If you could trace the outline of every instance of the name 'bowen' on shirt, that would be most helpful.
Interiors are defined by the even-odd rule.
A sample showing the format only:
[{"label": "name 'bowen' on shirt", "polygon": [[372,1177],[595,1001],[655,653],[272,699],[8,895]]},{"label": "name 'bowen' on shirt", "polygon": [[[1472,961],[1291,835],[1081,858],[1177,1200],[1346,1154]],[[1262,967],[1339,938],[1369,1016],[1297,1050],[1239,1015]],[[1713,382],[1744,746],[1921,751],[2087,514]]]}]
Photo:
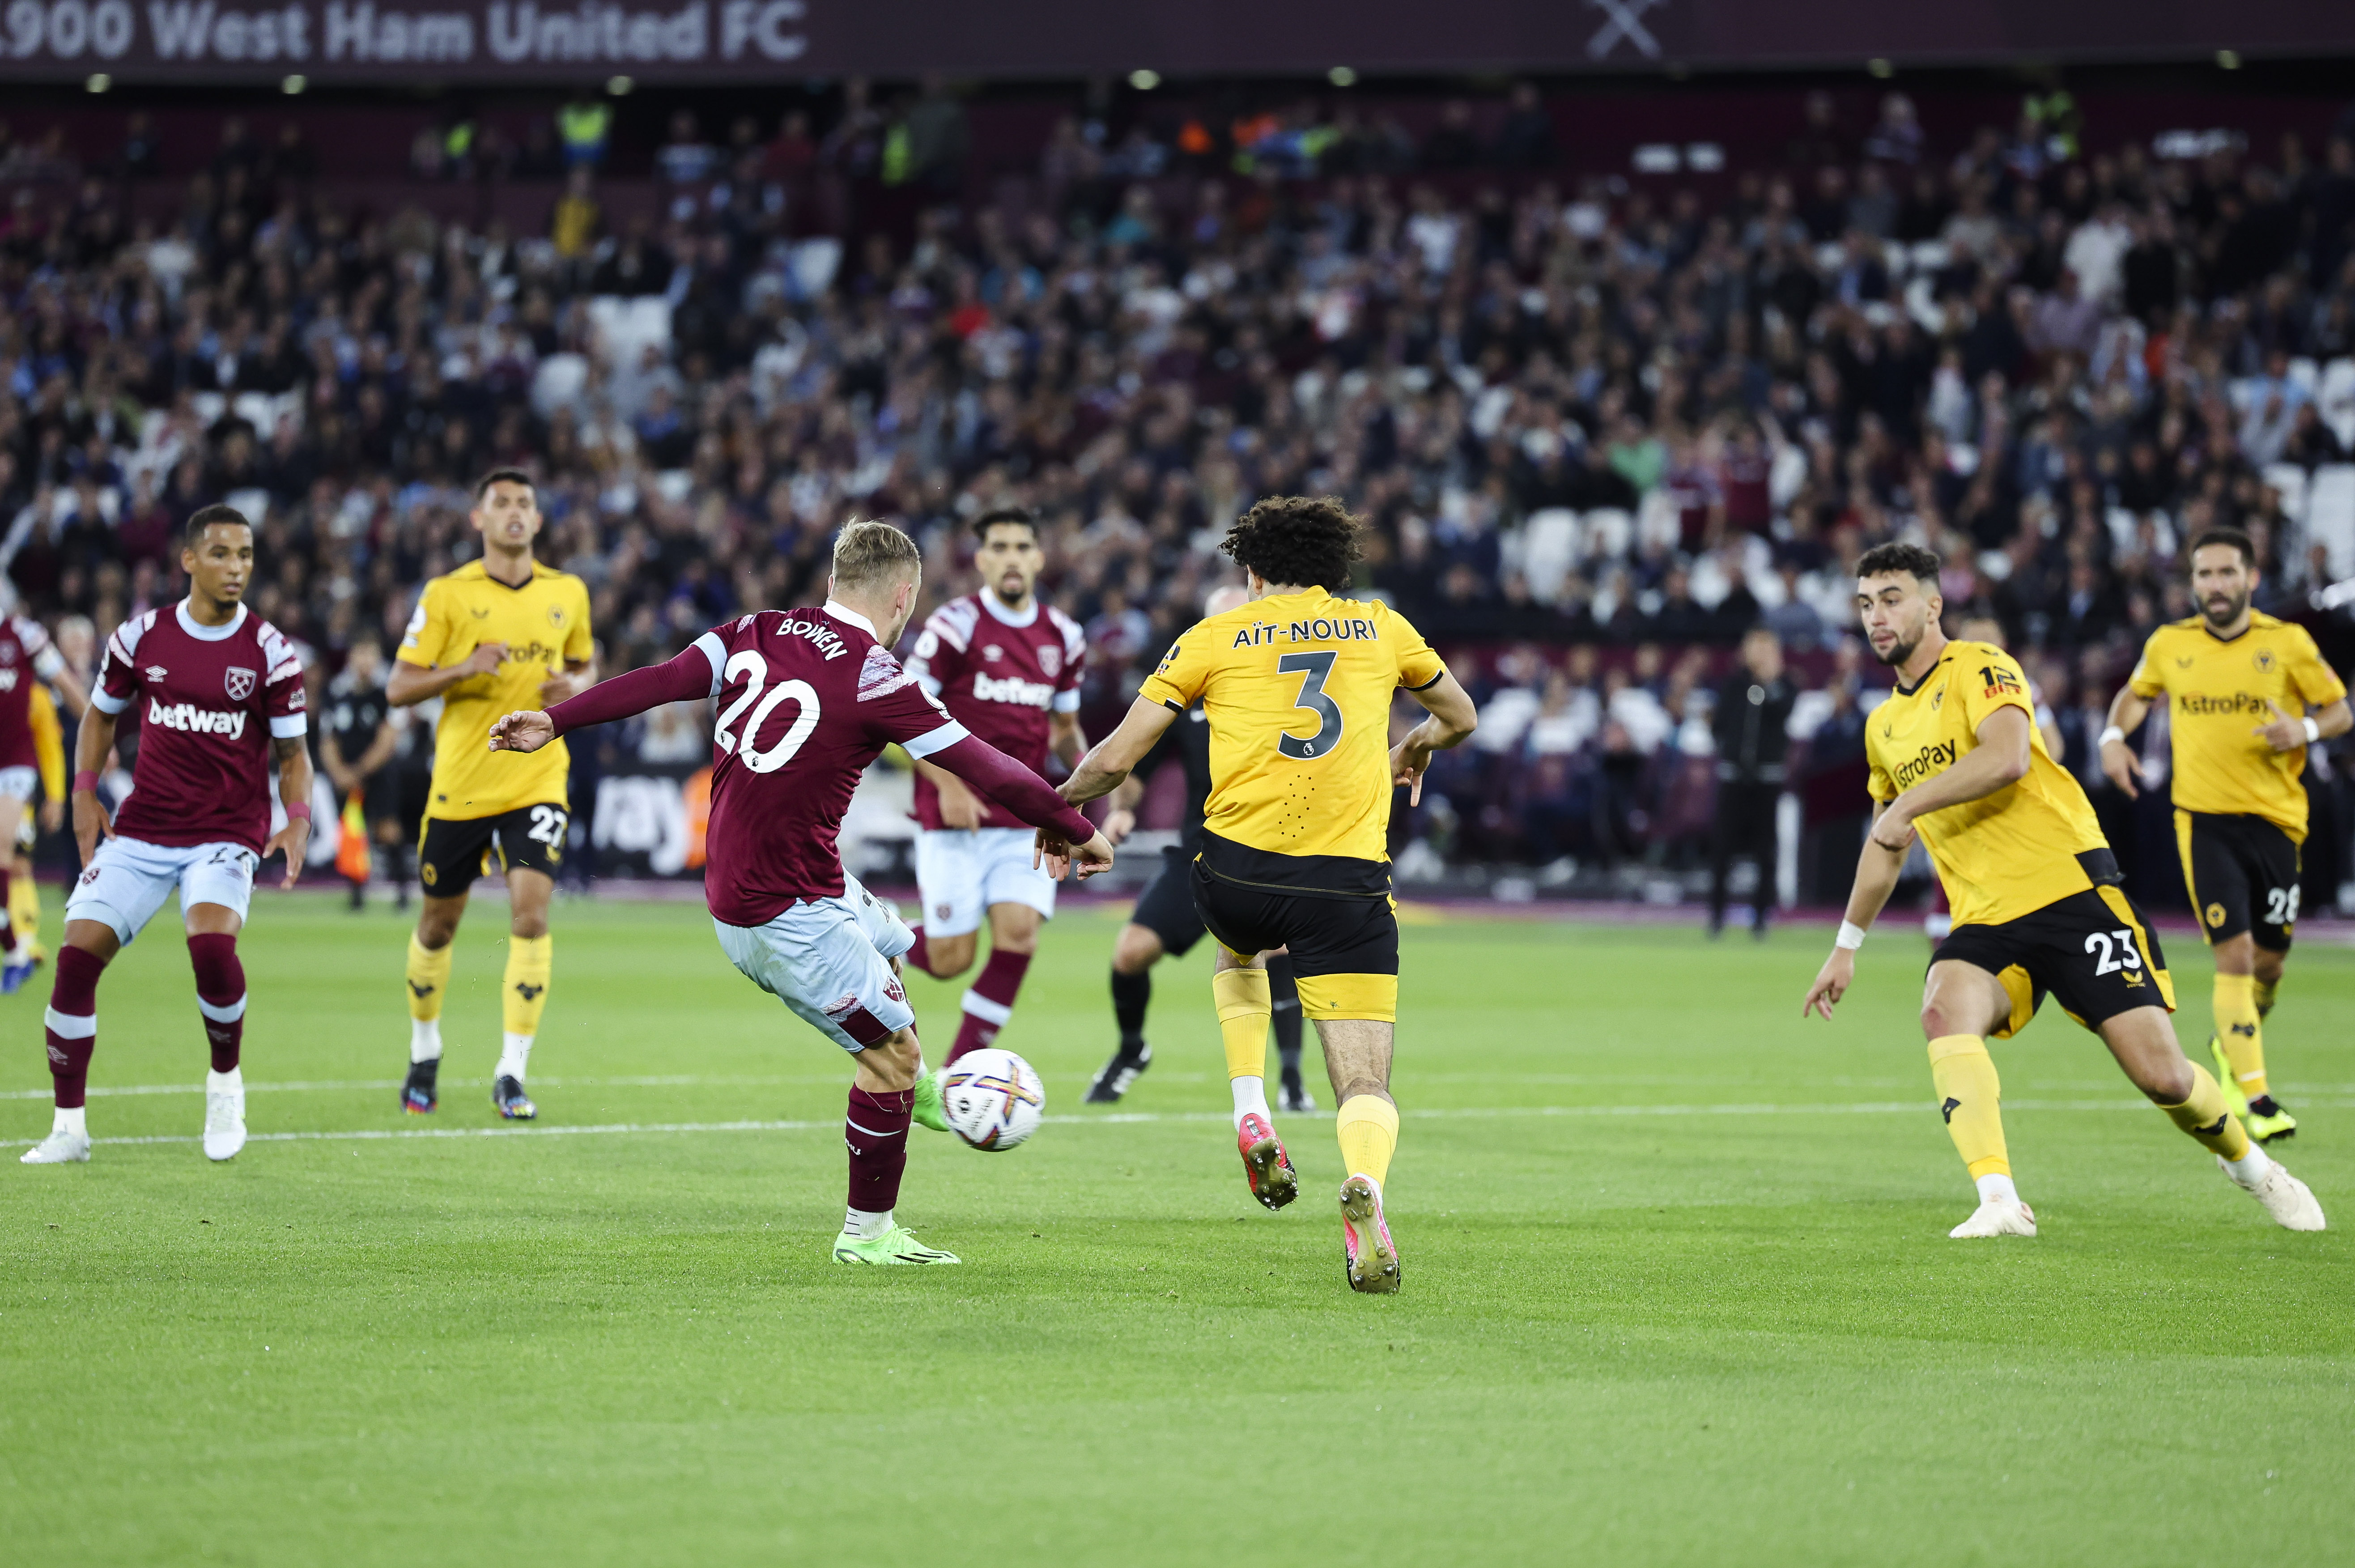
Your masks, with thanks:
[{"label": "name 'bowen' on shirt", "polygon": [[789,617],[778,628],[781,635],[804,637],[823,652],[823,658],[831,661],[850,650],[838,631],[827,624]]},{"label": "name 'bowen' on shirt", "polygon": [[1280,634],[1289,642],[1323,642],[1379,639],[1380,630],[1369,618],[1321,618],[1295,621],[1282,628],[1272,623],[1261,623],[1238,629],[1231,648],[1272,645]]}]

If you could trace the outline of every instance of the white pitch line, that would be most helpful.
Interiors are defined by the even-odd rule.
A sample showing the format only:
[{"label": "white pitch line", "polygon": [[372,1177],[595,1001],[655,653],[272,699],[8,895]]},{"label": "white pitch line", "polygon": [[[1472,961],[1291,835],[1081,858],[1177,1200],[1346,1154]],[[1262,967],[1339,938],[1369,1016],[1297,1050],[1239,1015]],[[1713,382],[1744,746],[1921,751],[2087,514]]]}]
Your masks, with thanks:
[{"label": "white pitch line", "polygon": [[[841,1082],[839,1075],[721,1075],[670,1074],[602,1077],[536,1076],[531,1082],[538,1087],[762,1087],[828,1085]],[[1529,1107],[1482,1112],[1461,1110],[1438,1113],[1406,1110],[1401,1115],[1640,1115],[1729,1114],[1741,1107],[1700,1105],[1617,1108],[1605,1106]],[[369,1092],[400,1089],[403,1079],[335,1081],[248,1081],[247,1093],[305,1092]],[[88,1087],[88,1097],[201,1094],[206,1091],[201,1082],[174,1083]],[[1915,1102],[1884,1102],[1867,1107],[1849,1105],[1759,1106],[1755,1109],[1793,1114],[1813,1111],[1850,1112],[1861,1108],[1913,1107]],[[2319,1096],[2355,1095],[2355,1084],[2308,1084],[2291,1092],[2302,1104],[2315,1103]],[[52,1099],[52,1088],[0,1090],[0,1101]],[[2093,1101],[2007,1102],[2012,1107],[2091,1108]],[[440,1085],[451,1088],[488,1087],[489,1077],[442,1077]],[[1156,1082],[1175,1083],[1205,1081],[1202,1075],[1173,1075]],[[1576,1083],[1603,1084],[1613,1081],[1602,1075],[1574,1077]],[[1123,1120],[1116,1115],[1072,1118],[1085,1121]],[[1558,1083],[1564,1080],[1550,1075],[1544,1082]],[[1637,1081],[1654,1083],[1668,1081],[1655,1077]]]},{"label": "white pitch line", "polygon": [[[376,1128],[256,1133],[249,1142],[274,1142],[498,1137],[537,1137],[749,1132],[834,1131],[842,1126],[838,1118],[531,1126]],[[1786,1104],[1754,1104],[1432,1108],[1402,1110],[1401,1116],[1410,1119],[1583,1118],[1862,1115],[1919,1115],[1935,1111],[1934,1102],[1924,1101]],[[1229,1121],[1229,1112],[1200,1112],[1048,1115],[1047,1124],[1075,1125]],[[2147,1101],[2120,1098],[2092,1100],[2021,1100],[2006,1103],[2009,1111],[2094,1112],[2148,1111]],[[198,1136],[150,1136],[92,1139],[93,1144],[115,1146],[194,1144],[201,1141]],[[2355,1107],[2355,1100],[2304,1100],[2301,1104],[2339,1108]],[[0,1139],[0,1147],[28,1147],[39,1139]]]}]

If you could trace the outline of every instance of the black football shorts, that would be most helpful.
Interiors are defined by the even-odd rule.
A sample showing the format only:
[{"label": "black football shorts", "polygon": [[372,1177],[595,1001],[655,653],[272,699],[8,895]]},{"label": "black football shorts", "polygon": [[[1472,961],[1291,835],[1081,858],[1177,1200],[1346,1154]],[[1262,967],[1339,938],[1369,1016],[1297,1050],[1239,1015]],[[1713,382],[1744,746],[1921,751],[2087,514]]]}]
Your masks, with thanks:
[{"label": "black football shorts", "polygon": [[2175,813],[2178,845],[2193,909],[2210,944],[2251,933],[2256,946],[2276,954],[2289,950],[2300,900],[2301,847],[2275,824],[2254,816],[2192,813],[2179,808]]},{"label": "black football shorts", "polygon": [[464,894],[478,877],[488,873],[494,854],[505,870],[531,869],[555,879],[563,858],[570,824],[568,808],[553,803],[527,805],[505,813],[477,818],[450,819],[429,816],[424,819],[419,849],[419,877],[426,896],[449,898]]},{"label": "black football shorts", "polygon": [[1961,960],[1996,975],[2011,997],[2011,1012],[2006,1026],[1994,1030],[1997,1038],[2009,1038],[2024,1027],[2049,993],[2073,1019],[2089,1029],[2136,1007],[2158,1006],[2174,1011],[2174,990],[2159,945],[2142,913],[2118,887],[2105,885],[2068,896],[2027,915],[2002,923],[1957,925],[1934,949],[1931,962]]}]

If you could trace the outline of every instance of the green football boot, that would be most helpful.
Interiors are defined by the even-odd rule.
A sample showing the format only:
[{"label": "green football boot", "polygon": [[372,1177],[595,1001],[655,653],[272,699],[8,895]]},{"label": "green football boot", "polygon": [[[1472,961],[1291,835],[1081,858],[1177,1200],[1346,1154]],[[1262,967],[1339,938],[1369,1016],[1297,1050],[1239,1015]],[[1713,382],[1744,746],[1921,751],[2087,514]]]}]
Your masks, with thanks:
[{"label": "green football boot", "polygon": [[2295,1136],[2297,1125],[2296,1119],[2268,1095],[2251,1101],[2244,1121],[2248,1134],[2260,1144],[2268,1144]]},{"label": "green football boot", "polygon": [[906,1228],[896,1223],[878,1237],[859,1238],[846,1232],[838,1235],[832,1251],[836,1263],[879,1264],[956,1264],[963,1261],[953,1253],[923,1245]]},{"label": "green football boot", "polygon": [[2209,1043],[2210,1053],[2215,1067],[2216,1079],[2222,1091],[2228,1108],[2237,1116],[2247,1118],[2250,1111],[2249,1101],[2237,1082],[2228,1056],[2217,1036],[2211,1034]]},{"label": "green football boot", "polygon": [[913,1086],[911,1113],[914,1122],[935,1131],[945,1132],[950,1130],[944,1110],[940,1078],[944,1068],[922,1074]]},{"label": "green football boot", "polygon": [[2228,1058],[2217,1038],[2211,1035],[2210,1044],[2211,1055],[2216,1064],[2218,1081],[2230,1109],[2243,1120],[2248,1133],[2257,1143],[2265,1144],[2295,1136],[2297,1126],[2296,1119],[2268,1094],[2253,1099],[2248,1098],[2235,1080]]}]

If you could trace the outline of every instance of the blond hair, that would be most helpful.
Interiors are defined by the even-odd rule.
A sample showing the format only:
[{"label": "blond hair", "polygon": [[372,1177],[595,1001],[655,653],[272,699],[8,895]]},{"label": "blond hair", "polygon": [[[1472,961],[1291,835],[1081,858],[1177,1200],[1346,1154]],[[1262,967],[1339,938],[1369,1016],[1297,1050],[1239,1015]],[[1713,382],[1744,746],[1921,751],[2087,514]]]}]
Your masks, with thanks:
[{"label": "blond hair", "polygon": [[837,591],[861,592],[899,583],[915,576],[921,570],[921,551],[909,535],[890,523],[873,519],[851,521],[843,528],[836,539],[832,568]]}]

